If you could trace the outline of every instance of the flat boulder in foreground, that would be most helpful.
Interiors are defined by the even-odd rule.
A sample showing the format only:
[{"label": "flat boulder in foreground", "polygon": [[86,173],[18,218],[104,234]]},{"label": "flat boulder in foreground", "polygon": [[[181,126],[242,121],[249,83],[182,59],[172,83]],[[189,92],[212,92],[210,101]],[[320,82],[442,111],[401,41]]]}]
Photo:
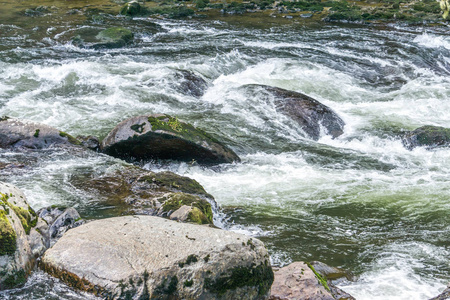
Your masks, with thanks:
[{"label": "flat boulder in foreground", "polygon": [[304,94],[280,88],[263,85],[252,84],[244,86],[244,87],[256,93],[256,98],[259,94],[262,97],[267,96],[267,93],[274,98],[275,103],[277,110],[288,116],[298,123],[307,135],[314,140],[319,140],[322,131],[326,134],[335,138],[343,134],[344,122],[332,109],[316,100]]},{"label": "flat boulder in foreground", "polygon": [[15,148],[22,148],[40,149],[47,148],[53,145],[79,145],[82,143],[70,135],[50,126],[44,124],[28,121],[24,121],[13,118],[3,117],[0,120],[0,148],[6,148],[10,147]]},{"label": "flat boulder in foreground", "polygon": [[112,156],[127,159],[169,159],[189,162],[194,161],[204,165],[211,165],[223,163],[230,163],[240,161],[239,157],[230,149],[203,131],[187,123],[180,121],[176,118],[165,114],[152,114],[154,115],[137,116],[121,122],[112,130],[102,142],[101,147],[103,152]]},{"label": "flat boulder in foreground", "polygon": [[94,221],[69,231],[50,249],[45,253],[41,264],[44,270],[74,287],[108,299],[267,299],[273,279],[273,274],[269,261],[269,257],[263,243],[256,239],[235,233],[209,227],[176,222],[161,218],[148,216],[127,216]]}]

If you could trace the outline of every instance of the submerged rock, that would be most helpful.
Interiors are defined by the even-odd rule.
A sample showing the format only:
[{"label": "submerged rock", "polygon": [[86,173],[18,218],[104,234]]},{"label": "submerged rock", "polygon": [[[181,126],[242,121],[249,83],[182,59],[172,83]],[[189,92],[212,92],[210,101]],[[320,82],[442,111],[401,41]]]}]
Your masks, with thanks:
[{"label": "submerged rock", "polygon": [[103,49],[118,48],[123,47],[133,42],[134,35],[131,30],[121,27],[112,27],[102,30],[96,28],[88,27],[86,28],[82,28],[76,31],[76,35],[72,37],[72,42],[75,46],[83,48],[94,49]]},{"label": "submerged rock", "polygon": [[99,201],[110,207],[117,207],[117,211],[115,215],[135,214],[139,214],[159,216],[174,219],[185,222],[189,222],[201,224],[213,224],[213,209],[217,209],[217,205],[213,197],[205,191],[203,187],[196,181],[190,178],[178,175],[169,171],[157,173],[151,172],[132,166],[124,166],[109,173],[100,175],[96,173],[84,174],[77,176],[72,176],[70,179],[71,184],[78,188],[97,195]]},{"label": "submerged rock", "polygon": [[4,117],[0,119],[0,148],[4,148],[11,147],[16,148],[25,147],[23,148],[40,149],[47,148],[53,145],[59,144],[68,145],[79,145],[82,143],[72,136],[66,133],[47,125],[28,121],[23,121],[12,118]]},{"label": "submerged rock", "polygon": [[194,161],[204,165],[211,165],[223,163],[230,163],[240,161],[239,157],[230,149],[203,131],[194,127],[187,123],[180,121],[176,118],[165,114],[155,114],[135,117],[126,120],[118,124],[107,136],[102,142],[101,147],[103,152],[112,156],[130,160],[131,159],[169,159],[189,162]]},{"label": "submerged rock", "polygon": [[319,139],[322,131],[326,134],[330,135],[335,138],[343,134],[344,122],[333,110],[314,99],[304,94],[275,87],[253,84],[244,86],[246,88],[258,93],[269,93],[274,98],[277,109],[291,118],[298,123],[308,136],[315,140]]},{"label": "submerged rock", "polygon": [[416,147],[424,146],[430,149],[441,147],[450,147],[450,128],[435,126],[428,125],[420,127],[412,131],[406,133],[403,138],[403,143],[406,148],[410,150]]},{"label": "submerged rock", "polygon": [[204,93],[208,87],[208,83],[201,77],[190,71],[184,70],[178,70],[175,76],[179,83],[178,88],[182,93],[196,97],[201,97]]},{"label": "submerged rock", "polygon": [[[274,272],[275,278],[272,286],[270,298],[272,300],[289,300],[293,299],[300,300],[307,300],[311,299],[324,300],[355,300],[352,296],[339,289],[329,282],[325,276],[316,270],[311,264],[307,264],[303,262],[295,262]],[[319,262],[313,262],[323,272],[336,275],[338,269],[331,267]]]},{"label": "submerged rock", "polygon": [[197,226],[149,216],[128,216],[94,221],[69,231],[50,249],[45,253],[41,264],[44,270],[75,288],[90,292],[107,299],[267,299],[273,279],[273,275],[267,252],[262,242],[244,235],[203,226]]},{"label": "submerged rock", "polygon": [[20,286],[24,284],[33,267],[36,260],[48,248],[48,241],[46,234],[48,228],[45,222],[38,218],[36,214],[30,207],[27,202],[24,194],[18,189],[12,185],[0,182],[0,290],[12,288]]},{"label": "submerged rock", "polygon": [[113,27],[100,31],[96,38],[101,42],[92,46],[92,47],[96,49],[103,48],[119,48],[124,46],[132,42],[134,35],[130,30],[122,27]]}]

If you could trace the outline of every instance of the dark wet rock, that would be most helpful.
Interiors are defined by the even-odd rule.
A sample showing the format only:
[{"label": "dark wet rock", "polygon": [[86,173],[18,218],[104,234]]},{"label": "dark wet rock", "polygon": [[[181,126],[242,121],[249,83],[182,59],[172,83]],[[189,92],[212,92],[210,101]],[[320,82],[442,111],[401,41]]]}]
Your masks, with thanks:
[{"label": "dark wet rock", "polygon": [[335,138],[343,134],[344,122],[333,110],[314,99],[304,94],[275,87],[260,85],[252,85],[245,85],[244,88],[248,89],[255,93],[257,97],[260,95],[264,97],[268,94],[274,98],[277,110],[285,114],[298,123],[308,136],[315,140],[319,139],[321,135],[321,131]]},{"label": "dark wet rock", "polygon": [[48,246],[48,240],[46,236],[48,228],[47,224],[38,217],[28,204],[25,196],[19,189],[12,185],[0,182],[0,290],[9,289],[23,285],[34,266],[36,259],[45,252]]},{"label": "dark wet rock", "polygon": [[[196,181],[187,177],[181,176],[171,172],[164,172],[156,173],[148,171],[132,166],[124,166],[109,173],[103,174],[91,173],[71,177],[70,182],[77,188],[94,194],[98,197],[98,201],[110,206],[116,207],[119,215],[135,214],[159,216],[169,218],[176,219],[180,221],[202,224],[212,224],[213,210],[217,210],[217,205],[213,197],[205,191],[203,187]],[[184,214],[180,215],[182,206],[188,206],[189,209],[183,208]]]},{"label": "dark wet rock", "polygon": [[83,146],[94,151],[99,151],[100,147],[100,142],[98,138],[94,136],[90,135],[88,136],[77,136],[76,139],[80,141],[82,146]]},{"label": "dark wet rock", "polygon": [[22,148],[40,149],[47,148],[53,145],[79,145],[82,143],[70,135],[57,129],[44,124],[27,121],[22,121],[17,119],[9,118],[0,122],[0,148],[6,148],[10,147],[17,148]]},{"label": "dark wet rock", "polygon": [[190,71],[184,70],[178,70],[175,76],[179,83],[178,88],[182,93],[196,97],[201,97],[204,93],[208,87],[208,83],[204,79],[198,75]]},{"label": "dark wet rock", "polygon": [[450,147],[450,128],[435,126],[428,125],[420,127],[412,131],[406,133],[403,137],[403,143],[406,148],[410,150],[414,148],[423,146],[430,149],[441,147]]},{"label": "dark wet rock", "polygon": [[130,1],[123,6],[120,11],[120,14],[128,16],[133,16],[137,15],[141,13],[141,5],[136,1]]},{"label": "dark wet rock", "polygon": [[38,210],[39,217],[46,221],[49,227],[48,233],[49,237],[49,243],[51,247],[56,243],[58,239],[62,237],[65,232],[72,228],[75,228],[85,223],[86,221],[82,219],[77,211],[72,207],[68,208],[56,207],[49,207]]},{"label": "dark wet rock", "polygon": [[76,31],[76,35],[72,37],[72,41],[73,45],[81,48],[94,49],[103,49],[118,48],[123,47],[133,42],[134,34],[130,30],[122,27],[113,27],[102,30],[100,30],[97,28],[89,27],[85,27],[87,28],[82,28]]},{"label": "dark wet rock", "polygon": [[450,283],[449,283],[446,289],[439,295],[428,300],[446,300],[450,299]]},{"label": "dark wet rock", "polygon": [[240,161],[239,157],[230,149],[203,131],[194,127],[187,123],[180,121],[176,118],[163,114],[155,114],[130,118],[118,124],[107,136],[102,142],[101,147],[103,152],[112,156],[128,160],[139,159],[167,159],[191,162],[195,161],[203,165],[211,165],[223,163],[230,163]]},{"label": "dark wet rock", "polygon": [[94,221],[69,231],[43,256],[41,265],[45,271],[62,280],[73,287],[94,293],[103,298],[113,299],[267,299],[273,279],[273,273],[270,266],[268,253],[261,241],[247,236],[223,230],[177,222],[150,216],[127,216]]}]

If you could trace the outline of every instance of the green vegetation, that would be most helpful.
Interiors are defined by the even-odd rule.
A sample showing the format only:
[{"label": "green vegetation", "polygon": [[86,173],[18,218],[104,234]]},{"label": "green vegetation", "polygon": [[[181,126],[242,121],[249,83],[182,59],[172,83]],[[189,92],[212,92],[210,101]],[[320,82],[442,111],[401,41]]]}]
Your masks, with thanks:
[{"label": "green vegetation", "polygon": [[274,275],[272,269],[266,261],[266,264],[262,264],[258,266],[242,267],[236,267],[230,270],[230,275],[222,274],[218,279],[214,280],[205,277],[205,288],[216,294],[221,295],[225,294],[227,291],[246,286],[257,287],[259,295],[265,295],[269,291],[274,279]]},{"label": "green vegetation", "polygon": [[5,121],[11,118],[7,116],[3,116],[1,117],[0,118],[0,122]]},{"label": "green vegetation", "polygon": [[8,289],[17,287],[23,285],[26,281],[27,275],[24,270],[20,269],[20,270],[11,275],[7,276],[4,280],[2,284],[3,284],[4,288]]},{"label": "green vegetation", "polygon": [[36,129],[34,135],[33,136],[37,138],[39,137],[40,129]]},{"label": "green vegetation", "polygon": [[198,197],[189,194],[181,193],[174,193],[170,195],[168,200],[163,203],[162,208],[164,212],[174,211],[184,205],[190,206],[193,208],[190,214],[188,219],[193,222],[201,224],[212,224],[212,220],[213,216],[211,206],[207,201]]},{"label": "green vegetation", "polygon": [[317,278],[319,282],[326,290],[330,291],[330,289],[327,283],[327,279],[321,276],[314,268],[311,264],[307,263],[307,265],[313,272]]},{"label": "green vegetation", "polygon": [[73,144],[74,145],[81,145],[81,141],[80,141],[74,137],[69,134],[62,131],[60,131],[59,134],[62,137],[64,137],[68,139],[69,143]]},{"label": "green vegetation", "polygon": [[17,247],[16,244],[16,239],[17,237],[15,232],[7,217],[8,213],[4,210],[0,210],[0,256],[7,255],[11,255],[15,253]]}]

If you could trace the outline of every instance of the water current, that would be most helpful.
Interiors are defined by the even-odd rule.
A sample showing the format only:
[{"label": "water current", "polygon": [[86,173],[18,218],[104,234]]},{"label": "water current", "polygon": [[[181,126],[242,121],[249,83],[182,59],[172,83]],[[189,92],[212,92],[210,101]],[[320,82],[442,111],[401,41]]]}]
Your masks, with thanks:
[{"label": "water current", "polygon": [[[427,150],[420,147],[410,151],[403,147],[400,136],[402,132],[424,125],[450,126],[450,36],[447,28],[298,24],[294,22],[241,24],[238,18],[218,20],[153,20],[144,18],[127,21],[127,26],[136,32],[134,44],[124,48],[109,50],[91,50],[75,47],[67,37],[75,28],[88,27],[105,28],[105,23],[78,25],[60,21],[32,25],[13,18],[0,19],[0,114],[45,123],[72,134],[104,136],[122,119],[146,113],[167,113],[200,127],[228,145],[242,158],[242,162],[209,168],[192,164],[172,162],[140,162],[141,166],[153,171],[168,170],[197,179],[222,207],[214,219],[217,226],[260,238],[269,249],[273,265],[281,266],[297,260],[317,260],[352,271],[356,281],[343,281],[338,285],[357,299],[428,299],[440,293],[450,280],[450,149]],[[111,208],[103,206],[95,196],[79,190],[70,183],[70,177],[89,169],[98,172],[104,172],[123,162],[100,154],[82,154],[50,149],[24,154],[0,150],[0,162],[33,161],[33,167],[24,172],[7,169],[0,172],[0,180],[15,184],[22,189],[35,209],[51,205],[74,205],[85,218],[99,218],[112,215]],[[241,86],[246,84],[265,84],[304,93],[322,102],[337,112],[346,123],[343,135],[335,139],[324,135],[317,141],[310,140],[296,123],[276,111],[273,98],[250,93]],[[0,299],[95,299],[91,296],[74,291],[37,269],[23,288],[0,293]],[[178,70],[191,71],[206,80],[208,86],[203,96],[195,97],[180,89]]]}]

